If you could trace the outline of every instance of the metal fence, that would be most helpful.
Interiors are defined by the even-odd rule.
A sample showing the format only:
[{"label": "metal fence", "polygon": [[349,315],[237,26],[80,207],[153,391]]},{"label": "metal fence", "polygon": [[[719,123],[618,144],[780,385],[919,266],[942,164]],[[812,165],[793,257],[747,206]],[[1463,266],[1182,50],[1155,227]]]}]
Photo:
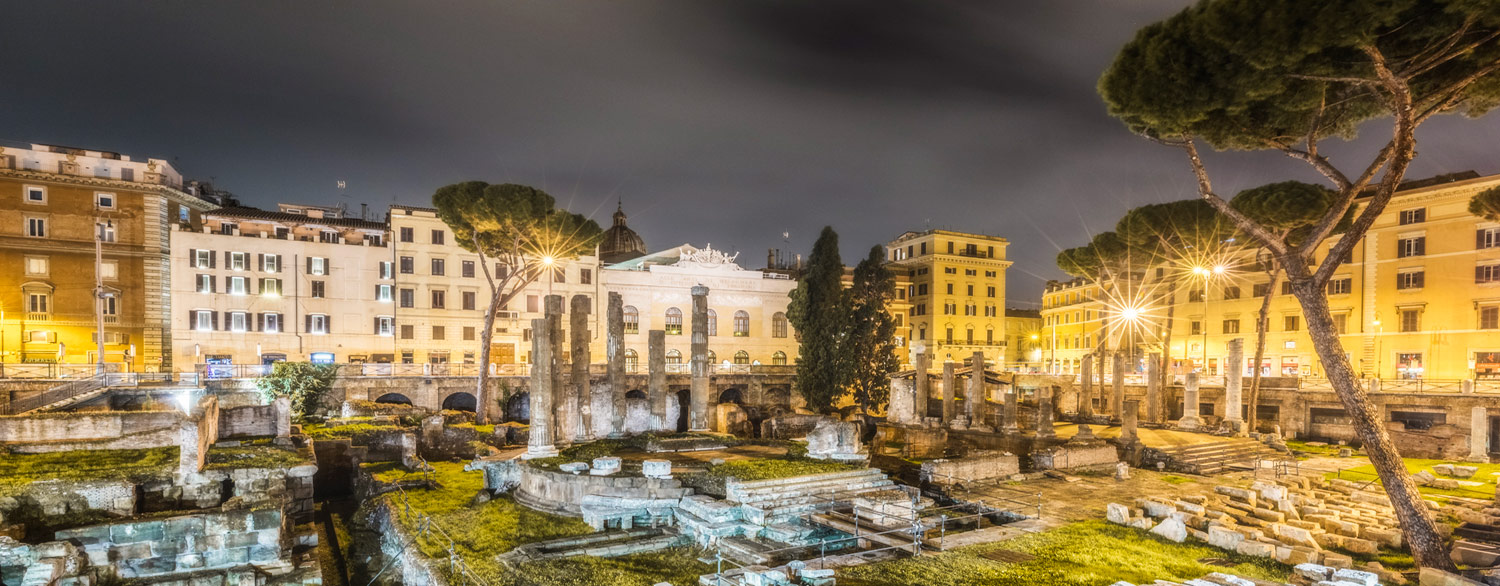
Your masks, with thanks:
[{"label": "metal fence", "polygon": [[[55,380],[87,378],[100,374],[99,364],[62,364],[40,363],[8,363],[0,362],[0,378],[35,379],[48,379]],[[116,373],[122,371],[122,363],[104,363],[104,373]]]},{"label": "metal fence", "polygon": [[110,374],[104,374],[91,377],[65,382],[52,387],[35,394],[21,396],[10,401],[7,410],[7,414],[22,414],[46,407],[77,396],[83,394],[108,387]]}]

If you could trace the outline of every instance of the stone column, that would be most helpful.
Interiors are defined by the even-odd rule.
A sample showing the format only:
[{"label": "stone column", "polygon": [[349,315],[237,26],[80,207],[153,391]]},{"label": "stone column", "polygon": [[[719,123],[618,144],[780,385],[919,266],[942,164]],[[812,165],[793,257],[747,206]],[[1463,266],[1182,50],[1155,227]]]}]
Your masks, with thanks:
[{"label": "stone column", "polygon": [[[624,424],[626,412],[625,354],[623,319],[623,302],[620,293],[612,292],[608,294],[606,351],[609,400],[611,406],[609,414],[610,434],[613,438],[624,436]],[[603,414],[596,413],[596,416],[602,418]]]},{"label": "stone column", "polygon": [[1225,422],[1236,436],[1245,434],[1244,423],[1242,412],[1243,342],[1243,338],[1236,338],[1228,341],[1228,354],[1225,366]]},{"label": "stone column", "polygon": [[1015,388],[1013,387],[1005,393],[1004,402],[1004,407],[1002,413],[1002,432],[1008,434],[1013,434],[1019,432],[1018,419],[1018,394]]},{"label": "stone column", "polygon": [[989,429],[986,422],[984,410],[985,400],[985,359],[982,351],[975,351],[972,357],[972,364],[970,377],[968,383],[966,397],[966,414],[971,428]]},{"label": "stone column", "polygon": [[[660,431],[675,431],[675,422],[667,421],[668,411],[667,407],[668,403],[665,364],[665,330],[649,330],[648,335],[648,392],[652,415],[653,429]],[[679,404],[679,410],[687,407]]]},{"label": "stone column", "polygon": [[570,299],[569,326],[571,361],[571,386],[574,397],[572,401],[577,407],[570,418],[575,421],[574,441],[585,441],[593,438],[592,401],[589,368],[591,361],[588,321],[590,313],[590,300],[587,295],[577,294]]},{"label": "stone column", "polygon": [[1079,400],[1078,412],[1081,419],[1086,422],[1093,418],[1093,382],[1092,378],[1093,372],[1092,364],[1094,358],[1092,354],[1086,354],[1081,361]]},{"label": "stone column", "polygon": [[1178,428],[1188,431],[1196,431],[1202,424],[1198,414],[1199,408],[1199,377],[1197,372],[1188,372],[1184,379],[1184,395],[1183,414],[1176,424]]},{"label": "stone column", "polygon": [[552,369],[553,365],[552,346],[547,335],[549,324],[546,318],[532,319],[532,349],[531,356],[532,364],[529,397],[531,418],[529,428],[528,450],[522,457],[526,459],[551,457],[559,454],[554,445],[552,420]]},{"label": "stone column", "polygon": [[1122,445],[1135,444],[1138,440],[1138,432],[1137,434],[1139,404],[1139,400],[1131,400],[1125,402],[1121,410],[1122,424],[1122,429],[1119,440]]},{"label": "stone column", "polygon": [[1147,422],[1154,424],[1158,424],[1165,420],[1162,407],[1161,387],[1162,385],[1159,353],[1150,353],[1147,359],[1147,379],[1146,400]]},{"label": "stone column", "polygon": [[903,378],[891,377],[890,382],[890,400],[888,412],[889,421],[899,424],[920,424],[920,419],[916,416],[914,381]]},{"label": "stone column", "polygon": [[1101,413],[1118,413],[1120,405],[1111,403],[1107,408],[1102,404],[1106,402],[1105,376],[1106,370],[1106,352],[1100,351],[1095,356],[1097,371],[1098,394],[1101,404]]},{"label": "stone column", "polygon": [[544,302],[545,317],[548,321],[548,331],[550,350],[553,399],[553,416],[554,442],[567,446],[575,435],[574,415],[577,411],[576,399],[568,386],[563,384],[563,317],[564,299],[562,295],[546,295]]},{"label": "stone column", "polygon": [[919,423],[924,421],[929,416],[930,382],[928,377],[929,363],[929,355],[924,351],[918,351],[914,366],[915,371],[916,407],[915,411]]},{"label": "stone column", "polygon": [[1049,386],[1038,387],[1037,401],[1036,436],[1038,440],[1049,439],[1055,437],[1055,432],[1053,426],[1053,387]]},{"label": "stone column", "polygon": [[[950,360],[944,360],[942,374],[942,404],[941,415],[944,425],[955,425],[955,399],[957,395],[955,387],[956,381],[956,364]],[[967,422],[961,422],[958,427],[966,427]]]},{"label": "stone column", "polygon": [[1470,452],[1465,461],[1489,463],[1489,415],[1486,407],[1476,406],[1471,409],[1471,426],[1469,442]]},{"label": "stone column", "polygon": [[1113,369],[1112,388],[1113,392],[1112,405],[1112,409],[1116,416],[1115,421],[1123,421],[1122,416],[1124,412],[1124,383],[1125,357],[1123,353],[1117,350],[1112,355],[1113,361],[1112,365]]},{"label": "stone column", "polygon": [[691,389],[689,431],[709,431],[708,411],[709,395],[709,368],[707,360],[708,348],[707,332],[708,288],[702,285],[691,287],[692,301],[691,330]]}]

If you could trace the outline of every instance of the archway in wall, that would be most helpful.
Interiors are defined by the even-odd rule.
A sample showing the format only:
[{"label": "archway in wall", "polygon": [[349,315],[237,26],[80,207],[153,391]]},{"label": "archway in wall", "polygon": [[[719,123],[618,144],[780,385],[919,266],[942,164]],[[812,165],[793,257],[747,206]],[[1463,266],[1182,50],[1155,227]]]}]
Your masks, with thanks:
[{"label": "archway in wall", "polygon": [[377,403],[413,405],[411,400],[403,394],[397,393],[388,393],[381,396],[374,401]]},{"label": "archway in wall", "polygon": [[529,397],[529,392],[522,392],[513,395],[506,401],[505,420],[525,423],[529,423],[529,410],[530,406]]},{"label": "archway in wall", "polygon": [[466,392],[456,392],[445,398],[440,407],[444,410],[450,410],[476,412],[477,402],[473,394]]},{"label": "archway in wall", "polygon": [[768,406],[773,406],[790,407],[790,390],[784,387],[770,388],[764,392],[764,403]]},{"label": "archway in wall", "polygon": [[743,405],[744,403],[742,391],[737,387],[731,387],[721,392],[718,399],[718,403],[733,403]]},{"label": "archway in wall", "polygon": [[647,399],[647,394],[643,391],[638,389],[634,389],[629,391],[625,395],[625,399]]},{"label": "archway in wall", "polygon": [[679,408],[676,426],[676,432],[687,432],[690,426],[691,392],[689,389],[683,389],[676,392]]}]

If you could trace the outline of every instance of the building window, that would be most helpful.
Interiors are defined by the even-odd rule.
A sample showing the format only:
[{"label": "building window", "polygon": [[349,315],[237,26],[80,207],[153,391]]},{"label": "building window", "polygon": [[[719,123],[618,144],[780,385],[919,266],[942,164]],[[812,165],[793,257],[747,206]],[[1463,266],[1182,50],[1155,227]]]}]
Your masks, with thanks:
[{"label": "building window", "polygon": [[592,283],[592,270],[587,268],[581,268],[579,274],[580,280],[580,284],[588,285]]},{"label": "building window", "polygon": [[380,336],[394,336],[394,321],[392,317],[387,317],[383,316],[375,318],[375,324],[376,334]]},{"label": "building window", "polygon": [[637,309],[633,306],[625,306],[622,311],[623,319],[624,333],[629,334],[635,334],[639,332],[639,315]]},{"label": "building window", "polygon": [[111,243],[116,242],[116,229],[112,222],[101,222],[96,224],[96,237],[102,242]]},{"label": "building window", "polygon": [[954,329],[951,327],[947,327],[946,330],[945,343],[950,345],[954,343]]},{"label": "building window", "polygon": [[414,258],[409,256],[403,256],[399,258],[400,264],[400,270],[401,274],[414,274]]},{"label": "building window", "polygon": [[1402,309],[1400,312],[1400,332],[1416,332],[1420,331],[1420,309]]},{"label": "building window", "polygon": [[1347,314],[1334,314],[1333,318],[1336,334],[1342,334],[1347,333]]},{"label": "building window", "polygon": [[406,243],[414,242],[414,229],[411,227],[401,227],[399,230],[399,237],[401,242]]},{"label": "building window", "polygon": [[1285,280],[1281,282],[1281,295],[1288,295],[1292,294],[1292,284],[1290,280]]},{"label": "building window", "polygon": [[307,316],[307,329],[310,334],[329,334],[329,316],[322,314],[312,314]]},{"label": "building window", "polygon": [[393,279],[393,263],[389,261],[381,261],[379,264],[379,278],[384,279]]},{"label": "building window", "polygon": [[1402,238],[1398,240],[1398,245],[1397,258],[1403,258],[1425,255],[1425,236],[1419,237]]},{"label": "building window", "polygon": [[414,325],[401,325],[401,339],[414,339]]},{"label": "building window", "polygon": [[114,295],[107,295],[101,298],[101,311],[103,315],[112,316],[118,315],[117,310],[118,297]]},{"label": "building window", "polygon": [[1476,235],[1476,249],[1483,249],[1500,247],[1500,227],[1486,228],[1477,230]]},{"label": "building window", "polygon": [[388,284],[378,284],[376,292],[376,300],[379,302],[392,302],[392,294],[393,286]]},{"label": "building window", "polygon": [[1199,320],[1194,320],[1190,322],[1190,335],[1202,335],[1202,324]]},{"label": "building window", "polygon": [[209,250],[193,250],[192,259],[194,268],[198,268],[202,269],[213,268],[213,252]]},{"label": "building window", "polygon": [[214,330],[214,312],[205,310],[194,311],[195,319],[194,329],[201,331],[210,331]]},{"label": "building window", "polygon": [[280,272],[281,264],[281,255],[266,254],[261,257],[262,268],[264,272],[271,273],[276,273]]},{"label": "building window", "polygon": [[400,299],[399,306],[403,308],[414,308],[414,289],[400,289]]},{"label": "building window", "polygon": [[243,252],[231,252],[229,255],[229,269],[239,271],[246,270],[248,262],[248,254]]},{"label": "building window", "polygon": [[1475,279],[1475,283],[1481,284],[1486,283],[1495,283],[1500,282],[1500,264],[1488,264],[1476,266]]},{"label": "building window", "polygon": [[116,208],[116,196],[112,193],[96,193],[96,208],[103,210],[112,210]]},{"label": "building window", "polygon": [[47,204],[47,196],[45,188],[40,186],[25,186],[25,195],[24,202],[31,204]]},{"label": "building window", "polygon": [[673,349],[666,352],[665,359],[666,364],[672,364],[674,365],[682,363],[682,356],[680,350]]},{"label": "building window", "polygon": [[196,276],[196,291],[200,293],[210,293],[214,292],[214,279],[212,275],[200,274]]},{"label": "building window", "polygon": [[1188,302],[1202,302],[1204,299],[1204,291],[1200,289],[1193,289],[1188,291]]},{"label": "building window", "polygon": [[278,296],[282,294],[282,284],[280,278],[263,278],[260,282],[260,291],[263,296]]},{"label": "building window", "polygon": [[1327,283],[1327,295],[1340,295],[1349,294],[1352,289],[1352,278],[1334,278]]},{"label": "building window", "polygon": [[431,293],[431,309],[444,309],[446,305],[446,290],[433,290]]},{"label": "building window", "polygon": [[475,292],[471,291],[464,291],[462,294],[462,308],[465,310],[472,310],[476,309],[476,300],[477,296]]},{"label": "building window", "polygon": [[565,267],[558,266],[553,268],[552,273],[552,279],[554,283],[566,283],[566,271]]},{"label": "building window", "polygon": [[788,321],[786,315],[782,312],[776,312],[772,318],[772,334],[773,338],[786,338],[788,334]]},{"label": "building window", "polygon": [[321,243],[340,243],[340,236],[338,232],[334,231],[321,231],[319,235]]},{"label": "building window", "polygon": [[1289,316],[1284,316],[1284,331],[1293,332],[1300,330],[1300,316],[1291,315]]},{"label": "building window", "polygon": [[262,326],[260,330],[264,333],[277,333],[281,331],[281,315],[277,313],[265,313],[261,315]]},{"label": "building window", "polygon": [[[229,293],[235,295],[243,295],[247,294],[246,277],[228,277]],[[314,286],[315,295],[321,289]]]},{"label": "building window", "polygon": [[1425,222],[1425,208],[1418,208],[1416,209],[1402,210],[1399,215],[1399,224],[1404,225]]},{"label": "building window", "polygon": [[244,333],[247,329],[247,313],[243,312],[231,312],[229,315],[229,328],[231,332]]},{"label": "building window", "polygon": [[461,275],[465,278],[473,278],[475,275],[475,262],[473,261],[465,260],[461,262]]},{"label": "building window", "polygon": [[431,261],[431,274],[434,276],[445,276],[445,260],[440,258],[433,258]]},{"label": "building window", "polygon": [[326,298],[326,286],[324,281],[311,281],[311,298]]},{"label": "building window", "polygon": [[750,364],[750,360],[748,352],[742,350],[735,353],[733,360],[733,363],[737,365],[746,365]]},{"label": "building window", "polygon": [[1488,306],[1480,308],[1479,313],[1479,329],[1500,329],[1500,306]]},{"label": "building window", "polygon": [[40,238],[44,238],[48,235],[47,226],[47,222],[46,218],[36,217],[28,217],[26,220],[26,233],[28,237]]},{"label": "building window", "polygon": [[1399,272],[1397,275],[1397,290],[1419,289],[1424,287],[1425,274],[1422,269]]},{"label": "building window", "polygon": [[734,337],[748,337],[750,334],[750,319],[747,312],[742,310],[736,312],[733,317]]},{"label": "building window", "polygon": [[1423,357],[1421,353],[1399,353],[1397,356],[1397,369],[1398,377],[1404,379],[1417,379],[1422,378],[1424,374]]},{"label": "building window", "polygon": [[787,365],[787,356],[785,352],[781,351],[775,351],[772,356],[772,365]]},{"label": "building window", "polygon": [[1227,319],[1222,321],[1222,334],[1236,334],[1240,332],[1240,321],[1237,319]]},{"label": "building window", "polygon": [[49,274],[49,259],[46,257],[35,257],[29,256],[25,258],[25,274],[29,276],[45,276]]},{"label": "building window", "polygon": [[445,340],[445,326],[432,326],[432,340]]},{"label": "building window", "polygon": [[1228,300],[1239,299],[1241,295],[1241,291],[1239,286],[1225,286],[1222,291],[1223,293],[1223,299]]},{"label": "building window", "polygon": [[707,336],[717,336],[717,316],[716,311],[712,309],[708,309],[706,314]]},{"label": "building window", "polygon": [[435,245],[441,245],[445,243],[445,233],[443,230],[435,229],[431,231],[431,243]]},{"label": "building window", "polygon": [[678,335],[682,334],[682,312],[677,308],[668,308],[665,314],[665,333],[668,335]]},{"label": "building window", "polygon": [[1252,297],[1263,297],[1267,295],[1269,290],[1269,283],[1252,284]]},{"label": "building window", "polygon": [[472,326],[464,326],[462,331],[463,341],[472,341],[476,339],[476,328]]},{"label": "building window", "polygon": [[328,259],[320,257],[309,257],[308,262],[308,273],[314,275],[324,275],[328,274]]},{"label": "building window", "polygon": [[634,349],[626,349],[624,356],[624,364],[626,372],[636,372],[638,369],[638,355]]}]

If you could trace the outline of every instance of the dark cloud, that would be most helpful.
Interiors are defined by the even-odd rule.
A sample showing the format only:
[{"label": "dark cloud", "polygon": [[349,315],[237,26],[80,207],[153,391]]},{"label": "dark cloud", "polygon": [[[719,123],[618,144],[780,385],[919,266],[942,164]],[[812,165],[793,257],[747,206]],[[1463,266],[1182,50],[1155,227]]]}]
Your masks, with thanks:
[{"label": "dark cloud", "polygon": [[[189,177],[211,178],[257,206],[277,201],[423,204],[437,186],[465,179],[526,182],[547,189],[572,208],[605,220],[618,196],[650,247],[706,242],[743,251],[753,260],[791,231],[791,247],[805,251],[824,223],[840,229],[847,259],[906,230],[937,226],[1009,237],[1014,265],[1008,290],[1014,304],[1034,299],[1044,279],[1060,276],[1051,263],[1057,251],[1106,228],[1129,206],[1192,196],[1192,184],[1177,153],[1135,138],[1108,116],[1094,90],[1095,79],[1137,28],[1181,9],[1187,0],[1021,2],[910,0],[540,2],[497,0],[431,3],[372,1],[310,3],[199,3],[37,2],[10,7],[0,25],[0,53],[7,61],[0,93],[0,140],[62,143],[173,158]],[[1488,147],[1500,141],[1500,124],[1492,117],[1478,121],[1435,120],[1423,132],[1417,175],[1465,169],[1496,172]],[[1221,191],[1289,177],[1316,180],[1299,165],[1268,154],[1209,155]],[[1362,141],[1329,151],[1351,162],[1368,153],[1383,131],[1377,122]],[[333,186],[348,180],[349,199],[340,201]]]}]

